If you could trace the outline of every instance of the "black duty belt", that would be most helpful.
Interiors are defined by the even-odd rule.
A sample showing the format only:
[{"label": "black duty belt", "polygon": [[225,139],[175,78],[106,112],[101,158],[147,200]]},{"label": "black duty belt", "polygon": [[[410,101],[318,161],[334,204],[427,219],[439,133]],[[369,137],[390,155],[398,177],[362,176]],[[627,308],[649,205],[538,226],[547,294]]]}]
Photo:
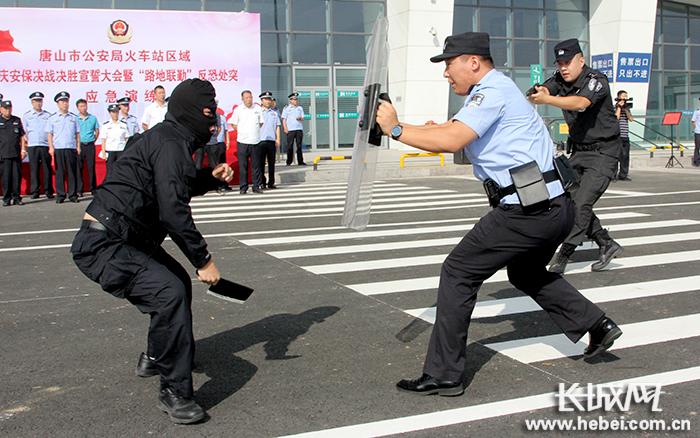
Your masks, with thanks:
[{"label": "black duty belt", "polygon": [[[558,173],[556,169],[553,169],[542,173],[545,183],[549,183],[551,182],[560,180]],[[500,188],[500,195],[501,199],[506,196],[516,193],[515,185],[512,184],[506,187]]]}]

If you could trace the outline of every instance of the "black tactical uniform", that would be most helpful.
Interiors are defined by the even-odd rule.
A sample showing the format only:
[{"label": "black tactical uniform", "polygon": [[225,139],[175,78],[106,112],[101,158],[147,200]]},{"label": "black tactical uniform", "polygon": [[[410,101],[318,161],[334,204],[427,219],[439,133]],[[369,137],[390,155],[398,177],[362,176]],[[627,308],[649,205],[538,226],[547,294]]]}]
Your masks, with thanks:
[{"label": "black tactical uniform", "polygon": [[[114,296],[127,299],[142,312],[151,315],[147,356],[161,377],[161,402],[165,391],[171,391],[190,401],[193,395],[191,370],[194,356],[191,309],[192,287],[189,273],[161,247],[166,235],[170,236],[196,269],[205,266],[211,258],[205,240],[195,226],[189,205],[190,198],[218,187],[219,181],[212,176],[211,169],[196,170],[191,154],[210,138],[209,126],[216,124],[216,117],[205,117],[201,112],[203,108],[210,108],[215,116],[214,89],[209,82],[196,79],[183,82],[173,91],[165,120],[142,134],[137,134],[112,168],[105,181],[96,189],[93,200],[86,211],[99,222],[85,220],[73,243],[71,250],[75,262],[82,272]],[[195,421],[190,414],[183,422]]]},{"label": "black tactical uniform", "polygon": [[[16,205],[22,205],[20,193],[21,179],[21,142],[25,132],[20,118],[13,115],[8,119],[0,116],[0,167],[2,170],[2,181],[4,193],[3,200],[3,206],[8,206],[12,201]],[[11,108],[11,101],[2,101],[1,105],[7,108]]]},{"label": "black tactical uniform", "polygon": [[[602,228],[599,220],[593,211],[593,206],[606,190],[617,170],[621,146],[619,124],[614,112],[608,81],[606,75],[585,65],[578,79],[570,83],[566,82],[558,72],[544,83],[552,96],[583,96],[592,102],[584,111],[575,111],[563,110],[563,115],[569,127],[568,144],[572,151],[571,164],[578,175],[578,184],[570,191],[576,207],[576,218],[574,226],[550,268],[554,272],[563,273],[568,260],[578,245],[589,239],[594,240],[600,248],[600,260],[591,266],[594,271],[602,270],[612,259],[622,253],[622,247],[611,239],[606,229]],[[581,52],[577,39],[571,39],[557,44],[554,51],[557,58],[567,58]]]}]

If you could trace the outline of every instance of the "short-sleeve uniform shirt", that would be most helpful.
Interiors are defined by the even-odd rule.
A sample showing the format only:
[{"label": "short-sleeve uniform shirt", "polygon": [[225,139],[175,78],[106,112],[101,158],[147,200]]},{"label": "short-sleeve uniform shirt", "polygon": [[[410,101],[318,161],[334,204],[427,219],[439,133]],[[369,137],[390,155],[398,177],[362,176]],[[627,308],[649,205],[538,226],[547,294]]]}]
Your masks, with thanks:
[{"label": "short-sleeve uniform shirt", "polygon": [[[303,124],[304,112],[303,108],[299,105],[295,106],[289,105],[283,109],[282,115],[282,119],[286,121],[286,126],[288,131],[303,130]],[[300,117],[303,120],[296,120]]]},{"label": "short-sleeve uniform shirt", "polygon": [[53,144],[55,149],[77,149],[76,135],[80,133],[78,118],[75,114],[68,112],[65,115],[58,112],[51,116],[47,124],[47,132],[53,135]]},{"label": "short-sleeve uniform shirt", "polygon": [[130,136],[127,125],[121,121],[116,122],[109,120],[102,125],[100,129],[100,133],[99,137],[102,143],[104,150],[108,152],[116,152],[123,151],[128,139]]},{"label": "short-sleeve uniform shirt", "polygon": [[277,128],[281,123],[279,119],[278,114],[275,110],[271,109],[263,109],[263,113],[264,123],[261,130],[261,141],[275,141]]},{"label": "short-sleeve uniform shirt", "polygon": [[699,109],[695,111],[694,112],[691,120],[695,123],[694,132],[696,134],[700,134],[700,109]]},{"label": "short-sleeve uniform shirt", "polygon": [[235,108],[228,122],[229,124],[236,125],[237,133],[237,140],[239,143],[250,144],[256,144],[260,142],[260,128],[263,121],[262,110],[260,106],[254,104],[250,107],[246,107],[245,105],[240,105]]},{"label": "short-sleeve uniform shirt", "polygon": [[5,159],[15,159],[21,157],[21,139],[25,132],[20,118],[16,116],[11,116],[8,120],[0,115],[0,160]]},{"label": "short-sleeve uniform shirt", "polygon": [[51,115],[48,111],[42,109],[42,110],[38,112],[33,109],[26,112],[23,116],[23,123],[26,133],[29,147],[39,146],[46,147],[48,146],[48,141],[46,129],[46,126]]}]

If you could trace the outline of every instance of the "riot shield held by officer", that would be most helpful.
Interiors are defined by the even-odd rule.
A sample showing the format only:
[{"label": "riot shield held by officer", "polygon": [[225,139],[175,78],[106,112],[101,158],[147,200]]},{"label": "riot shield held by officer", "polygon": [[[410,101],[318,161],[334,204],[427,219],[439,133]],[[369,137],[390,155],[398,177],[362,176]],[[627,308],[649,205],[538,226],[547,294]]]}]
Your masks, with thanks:
[{"label": "riot shield held by officer", "polygon": [[617,171],[621,147],[619,124],[614,112],[608,81],[606,75],[587,66],[577,39],[569,39],[559,43],[553,48],[558,72],[526,96],[534,104],[547,104],[560,108],[569,127],[568,146],[572,149],[571,164],[578,177],[578,184],[571,192],[576,211],[576,218],[574,226],[551,265],[550,272],[563,273],[568,262],[576,247],[589,239],[595,241],[599,247],[599,260],[591,265],[591,271],[601,271],[616,257],[622,254],[623,248],[612,239],[593,211],[593,206],[603,194]]},{"label": "riot shield held by officer", "polygon": [[166,235],[171,237],[197,271],[200,280],[210,285],[216,284],[221,276],[202,236],[195,226],[189,206],[190,198],[217,188],[221,181],[230,181],[234,173],[227,164],[220,164],[213,169],[196,169],[192,154],[209,140],[217,125],[215,91],[210,82],[197,79],[188,79],[177,86],[172,93],[164,122],[133,138],[129,147],[114,164],[105,181],[96,189],[93,200],[87,208],[81,227],[74,240],[71,250],[76,265],[90,279],[100,284],[102,289],[118,298],[126,299],[151,318],[146,351],[140,355],[135,373],[142,377],[160,375],[159,408],[168,414],[173,423],[187,424],[202,420],[206,414],[193,398],[192,369],[194,354],[191,311],[192,287],[189,272],[161,247]]}]

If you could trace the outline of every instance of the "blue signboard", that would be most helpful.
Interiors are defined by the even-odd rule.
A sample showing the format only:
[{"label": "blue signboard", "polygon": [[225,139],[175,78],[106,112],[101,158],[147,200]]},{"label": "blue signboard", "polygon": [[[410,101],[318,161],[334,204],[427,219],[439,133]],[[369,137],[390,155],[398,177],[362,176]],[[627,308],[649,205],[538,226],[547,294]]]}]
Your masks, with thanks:
[{"label": "blue signboard", "polygon": [[648,83],[649,81],[651,66],[651,53],[628,53],[620,52],[618,56],[616,82],[635,82]]},{"label": "blue signboard", "polygon": [[591,68],[598,70],[603,73],[608,77],[609,82],[614,82],[613,65],[613,53],[606,53],[608,54],[593,55],[591,58]]}]

